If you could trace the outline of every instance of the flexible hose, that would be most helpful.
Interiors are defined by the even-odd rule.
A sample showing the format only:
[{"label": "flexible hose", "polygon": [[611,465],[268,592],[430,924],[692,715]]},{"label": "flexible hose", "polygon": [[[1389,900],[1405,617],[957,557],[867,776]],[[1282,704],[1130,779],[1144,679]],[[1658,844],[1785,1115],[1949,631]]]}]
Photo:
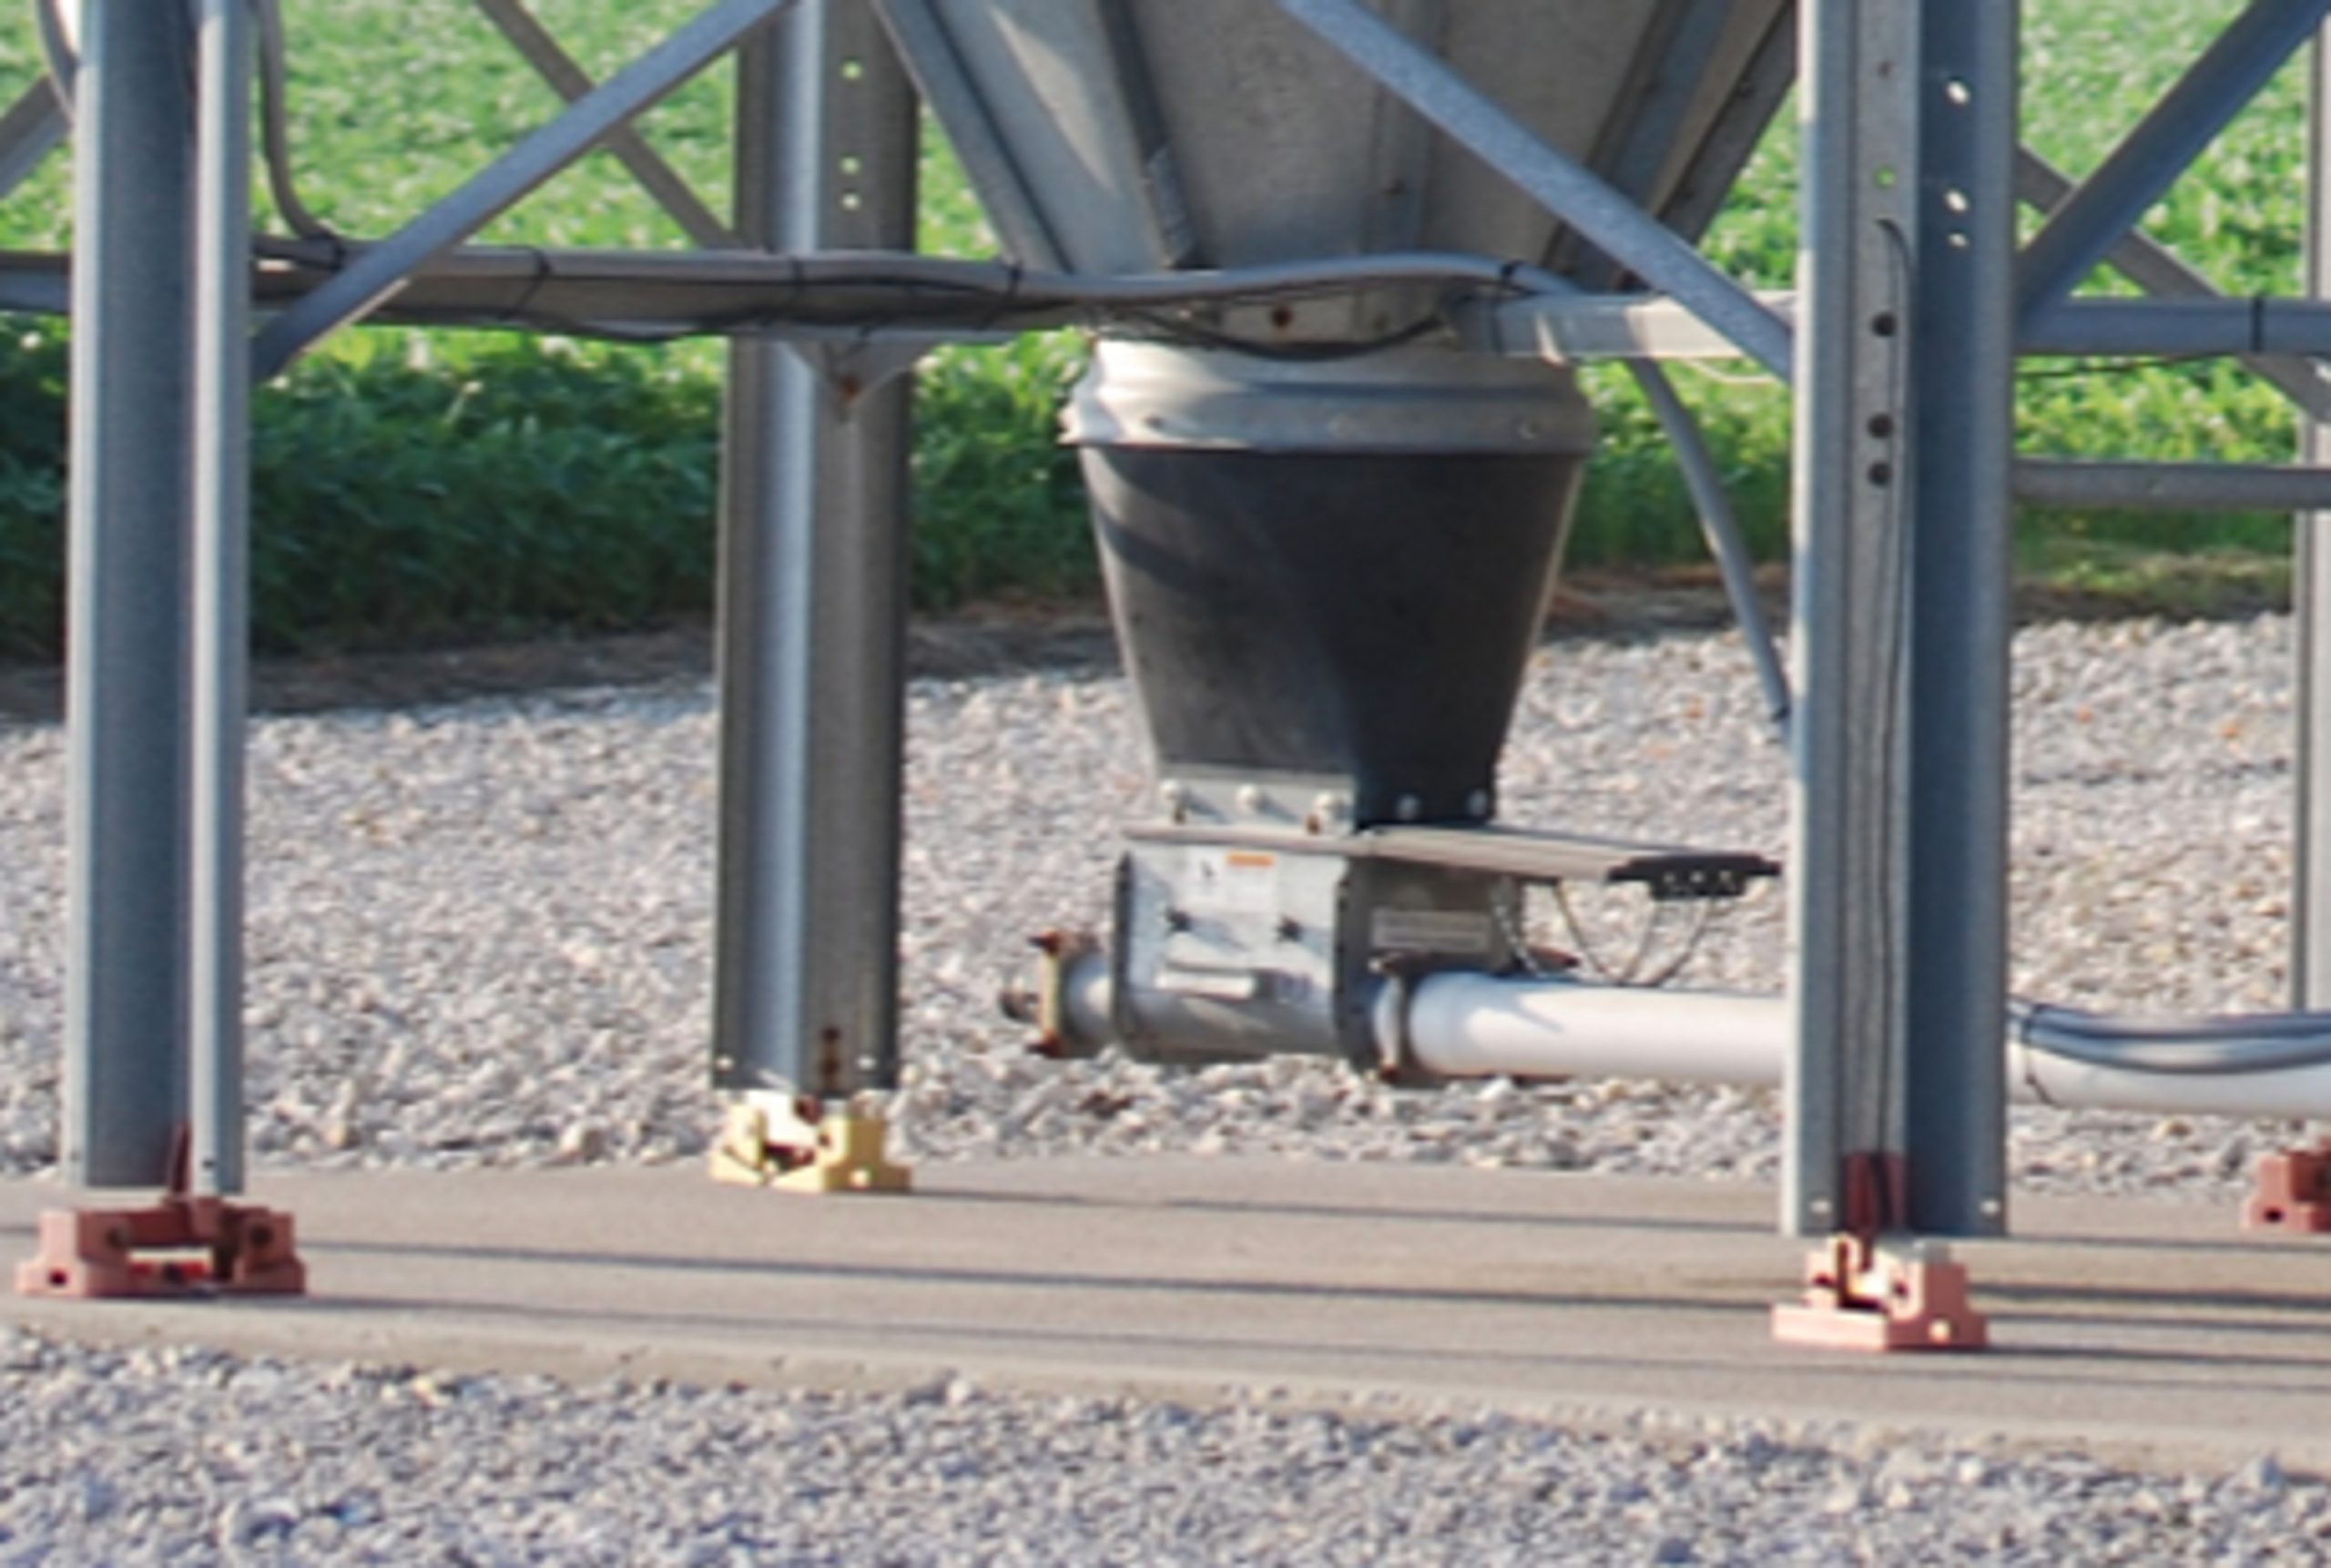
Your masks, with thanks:
[{"label": "flexible hose", "polygon": [[2018,998],[2010,1002],[2010,1037],[2015,1043],[2037,1053],[2090,1066],[2166,1075],[2195,1076],[2271,1073],[2331,1065],[2331,1013],[2128,1018],[2100,1014]]},{"label": "flexible hose", "polygon": [[338,240],[337,231],[314,214],[298,193],[290,155],[288,125],[288,51],[280,0],[252,0],[260,49],[260,127],[262,152],[271,199],[287,224],[301,238]]}]

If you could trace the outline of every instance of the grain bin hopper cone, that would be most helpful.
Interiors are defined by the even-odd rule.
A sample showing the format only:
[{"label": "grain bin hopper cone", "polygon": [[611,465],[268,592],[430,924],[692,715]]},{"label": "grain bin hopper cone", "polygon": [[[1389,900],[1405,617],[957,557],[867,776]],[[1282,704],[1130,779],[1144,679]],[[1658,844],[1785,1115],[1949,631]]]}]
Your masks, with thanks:
[{"label": "grain bin hopper cone", "polygon": [[[1464,352],[1442,328],[1431,289],[1389,286],[1298,300],[1185,310],[1099,348],[1067,422],[1083,457],[1117,628],[1159,767],[1156,814],[1132,828],[1113,946],[1081,962],[1107,966],[1111,1034],[1161,1054],[1218,1057],[1297,1048],[1367,1055],[1366,996],[1385,968],[1502,967],[1512,962],[1516,883],[1644,862],[1491,830],[1495,765],[1593,436],[1591,414],[1566,370]],[[1619,284],[1614,266],[1267,0],[877,0],[1010,254],[1032,265],[1120,275],[1435,252],[1548,266],[1593,288]],[[1434,53],[1517,119],[1687,236],[1702,227],[1787,86],[1791,10],[1779,0],[1609,5],[1606,0],[1381,0],[1376,14]]]},{"label": "grain bin hopper cone", "polygon": [[1592,413],[1567,375],[1540,367],[1420,348],[1317,365],[1147,344],[1103,344],[1072,408],[1118,636],[1160,769],[1186,790],[1284,802],[1277,817],[1319,817],[1361,827],[1398,821],[1481,821],[1490,817],[1496,762],[1593,432]]}]

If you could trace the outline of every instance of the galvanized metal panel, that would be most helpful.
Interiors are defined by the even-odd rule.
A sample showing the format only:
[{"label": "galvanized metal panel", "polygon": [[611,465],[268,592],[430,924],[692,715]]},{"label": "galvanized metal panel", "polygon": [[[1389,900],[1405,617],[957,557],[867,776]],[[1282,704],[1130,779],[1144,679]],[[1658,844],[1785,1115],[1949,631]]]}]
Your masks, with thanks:
[{"label": "galvanized metal panel", "polygon": [[[1238,0],[883,0],[895,33],[1007,235],[1084,271],[1126,271],[1176,262],[1223,266],[1424,247],[1534,260],[1547,253],[1559,224],[1480,158],[1449,142],[1276,7]],[[1375,13],[1445,59],[1501,107],[1574,158],[1625,171],[1627,188],[1656,210],[1705,163],[1708,140],[1741,103],[1743,84],[1767,57],[1787,0],[1712,5],[1702,0],[1624,7],[1593,0],[1514,5],[1479,0],[1382,0]],[[1766,82],[1751,97],[1767,113],[1778,89]]]}]

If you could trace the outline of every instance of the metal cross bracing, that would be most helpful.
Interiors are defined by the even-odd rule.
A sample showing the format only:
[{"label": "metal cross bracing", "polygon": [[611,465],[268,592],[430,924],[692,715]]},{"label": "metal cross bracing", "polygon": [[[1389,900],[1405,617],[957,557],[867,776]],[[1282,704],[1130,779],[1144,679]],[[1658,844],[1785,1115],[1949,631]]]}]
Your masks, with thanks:
[{"label": "metal cross bracing", "polygon": [[[932,342],[1064,324],[1155,340],[1161,320],[1342,321],[1381,301],[1428,299],[1450,351],[1470,361],[1629,360],[1668,429],[1747,621],[1795,759],[1786,1227],[1852,1240],[1822,1286],[1848,1307],[1880,1244],[1924,1268],[1920,1238],[2003,1232],[2009,526],[2013,499],[2331,509],[2321,433],[2331,327],[2318,236],[2302,299],[2227,301],[2134,225],[2322,23],[2331,0],[2253,0],[2094,170],[2068,176],[2020,148],[2016,0],[1670,0],[1630,11],[1600,130],[1571,135],[1476,78],[1517,9],[1478,0],[1278,0],[1241,12],[1212,46],[1296,58],[1380,106],[1369,149],[1387,195],[1355,229],[1312,248],[1226,242],[1211,220],[1267,221],[1224,190],[1174,93],[1275,94],[1266,73],[1207,80],[1150,0],[714,0],[628,65],[594,83],[520,0],[475,2],[567,107],[390,235],[358,240],[304,216],[283,146],[283,31],[274,0],[47,0],[39,9],[56,68],[0,115],[0,194],[73,130],[76,258],[0,254],[0,308],[74,313],[72,884],[65,1164],[83,1187],[162,1184],[188,1136],[198,1191],[239,1190],[242,568],[248,385],[353,321],[732,338],[722,526],[722,815],[714,1083],[733,1096],[835,1105],[895,1080],[898,789],[908,366]],[[2018,354],[2102,351],[2237,355],[2310,415],[2303,460],[2290,467],[2035,463],[2014,453],[2012,368]],[[1793,387],[1797,411],[1793,668],[1785,681],[1759,625],[1721,483],[1657,360],[1715,351],[1746,359]],[[1794,79],[1805,155],[1802,277],[1793,298],[1762,297],[1712,266],[1695,239]],[[475,234],[579,158],[609,150],[699,248],[649,253],[478,246]],[[2331,650],[2318,627],[2331,572],[2306,528],[2297,1003],[2321,1007],[2331,966]],[[738,56],[732,210],[724,218],[636,136],[636,118],[714,60]],[[911,254],[917,87],[954,140],[1007,250],[990,263]],[[1480,232],[1535,234],[1528,252],[1438,243],[1427,175],[1504,206]],[[292,234],[249,234],[249,107],[256,65],[263,165]],[[1541,44],[1600,11],[1555,5],[1512,25]],[[2071,295],[2100,264],[2148,297],[2106,302]],[[1372,840],[1380,878],[1451,851]],[[1069,68],[1046,74],[1013,40],[1044,26]],[[2251,1037],[2227,1025],[2186,1044],[2233,1062]],[[2295,1014],[2278,1038],[2331,1033]],[[1284,124],[1339,124],[1297,104]],[[2042,215],[2019,249],[2018,203]]]}]

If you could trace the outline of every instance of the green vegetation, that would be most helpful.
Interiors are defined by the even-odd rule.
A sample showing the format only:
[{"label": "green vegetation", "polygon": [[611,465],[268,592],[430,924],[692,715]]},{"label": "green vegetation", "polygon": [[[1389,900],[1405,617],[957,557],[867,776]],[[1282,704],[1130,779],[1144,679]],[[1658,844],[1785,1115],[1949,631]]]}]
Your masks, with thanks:
[{"label": "green vegetation", "polygon": [[[380,331],[349,332],[261,394],[257,411],[255,587],[260,645],[271,650],[638,625],[704,608],[712,583],[719,344],[642,348],[499,335]],[[308,203],[351,233],[385,232],[556,105],[466,0],[291,0],[293,140]],[[1073,463],[1053,440],[1053,409],[1083,357],[1075,339],[1054,335],[996,348],[947,350],[926,363],[918,408],[916,596],[925,605],[1089,593],[1094,576]],[[2223,363],[2025,369],[2020,415],[2027,451],[2275,461],[2291,451],[2291,419],[2277,395]],[[2069,170],[2089,168],[2238,0],[2032,0],[2027,8],[2027,115],[2034,145]],[[64,344],[59,323],[16,321],[0,341],[0,657],[39,656],[56,647],[60,610]],[[2302,87],[2292,71],[2152,216],[2148,226],[2231,290],[2288,291],[2295,277]],[[2033,516],[2023,524],[2026,566],[2078,591],[2154,593],[2220,572],[2249,581],[2285,543],[2288,525],[2272,517]],[[1572,548],[1582,565],[1656,565],[1697,558],[1697,530],[1656,428],[1623,373],[1589,373],[1606,433]],[[1682,376],[1682,391],[1706,421],[1757,550],[1769,558],[1786,551],[1788,431],[1786,402],[1772,387],[1713,371]],[[489,241],[664,247],[680,236],[604,156],[569,172],[486,233]],[[1785,286],[1794,267],[1795,145],[1786,125],[1767,142],[1709,241],[1721,265],[1761,285]],[[694,0],[540,0],[540,14],[589,69],[603,74],[695,5]],[[643,122],[655,144],[718,204],[730,78],[717,66]],[[924,245],[939,251],[982,254],[988,243],[958,174],[936,147],[925,159]],[[68,239],[62,157],[0,207],[0,245],[63,245]],[[0,5],[0,94],[14,96],[38,68],[21,7]]]}]

